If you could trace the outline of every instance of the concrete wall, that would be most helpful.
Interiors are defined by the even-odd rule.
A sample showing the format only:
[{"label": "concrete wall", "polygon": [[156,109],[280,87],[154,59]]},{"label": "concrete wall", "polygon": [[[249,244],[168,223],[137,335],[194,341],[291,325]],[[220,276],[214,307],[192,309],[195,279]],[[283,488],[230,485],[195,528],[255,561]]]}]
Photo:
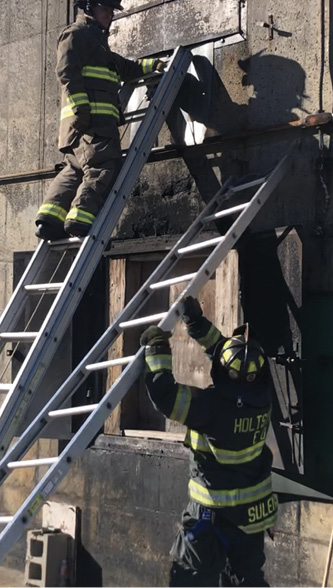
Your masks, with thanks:
[{"label": "concrete wall", "polygon": [[[53,497],[57,501],[77,505],[81,510],[81,528],[78,555],[77,586],[167,586],[170,563],[168,553],[177,529],[181,513],[187,502],[188,453],[182,444],[162,441],[102,436],[76,463]],[[267,560],[265,566],[266,578],[272,586],[322,586],[330,536],[333,506],[303,501],[282,504],[279,508],[279,519],[274,542],[267,536],[265,542]],[[5,565],[22,571],[24,565],[25,537],[6,556]],[[16,496],[23,491],[23,481],[16,480]],[[331,572],[327,586],[332,586],[333,576]]]},{"label": "concrete wall", "polygon": [[[272,168],[285,152],[293,138],[300,138],[291,172],[255,223],[255,230],[267,230],[277,226],[302,224],[304,229],[304,290],[309,299],[314,292],[331,297],[333,288],[331,268],[332,209],[330,205],[331,171],[328,135],[324,135],[324,149],[320,151],[316,129],[290,129],[290,123],[320,109],[330,111],[332,102],[330,63],[329,3],[313,0],[292,4],[286,0],[248,0],[244,42],[215,46],[211,109],[205,113],[206,138],[222,134],[225,138],[207,159],[188,151],[185,164],[181,159],[147,165],[115,235],[123,239],[181,233],[215,189],[217,181],[230,175],[261,174]],[[77,504],[82,510],[82,538],[79,585],[142,586],[167,584],[169,562],[167,553],[182,509],[186,502],[187,453],[180,445],[153,441],[130,441],[112,437],[102,439],[79,459],[54,498]],[[59,95],[54,75],[56,35],[67,22],[68,4],[66,0],[38,0],[17,2],[2,0],[0,79],[2,91],[0,102],[0,126],[3,138],[0,147],[0,174],[5,175],[52,167],[60,160],[56,147]],[[331,525],[332,507],[308,502],[286,504],[280,508],[281,515],[275,543],[267,542],[267,578],[276,586],[320,586],[322,580]],[[13,251],[31,251],[37,244],[33,231],[35,212],[45,193],[46,182],[6,183],[0,181],[0,308],[4,307],[12,289]],[[306,430],[311,443],[311,430],[315,418],[318,435],[324,435],[310,464],[321,461],[319,475],[324,479],[327,463],[323,457],[323,441],[332,443],[328,393],[333,376],[327,368],[328,388],[305,389]],[[1,512],[13,512],[40,474],[22,473],[10,478],[1,491]],[[23,539],[9,554],[6,561],[11,567],[22,567]],[[269,30],[259,24],[266,21],[272,16],[277,29],[269,40]],[[329,327],[326,314],[317,325],[319,335]],[[54,455],[57,447],[46,442],[43,455]],[[190,8],[184,19],[198,18],[198,9],[193,13]],[[165,127],[161,139],[161,144],[171,136]],[[285,130],[267,132],[267,128],[282,126]],[[31,451],[34,456],[42,453],[39,445]],[[123,0],[126,8],[134,7],[132,0]],[[322,20],[321,10],[324,5],[326,11]]]},{"label": "concrete wall", "polygon": [[[68,0],[47,1],[33,0],[24,4],[3,1],[0,37],[1,54],[0,63],[0,79],[2,90],[0,102],[0,125],[2,138],[0,148],[0,176],[30,172],[51,167],[62,159],[57,152],[57,135],[59,94],[54,72],[56,38],[61,29],[67,24]],[[37,240],[34,234],[34,218],[37,209],[44,198],[47,182],[43,181],[35,181],[28,183],[0,183],[0,207],[1,225],[0,248],[0,309],[3,310],[12,290],[13,278],[13,251],[31,251],[37,246]]]}]

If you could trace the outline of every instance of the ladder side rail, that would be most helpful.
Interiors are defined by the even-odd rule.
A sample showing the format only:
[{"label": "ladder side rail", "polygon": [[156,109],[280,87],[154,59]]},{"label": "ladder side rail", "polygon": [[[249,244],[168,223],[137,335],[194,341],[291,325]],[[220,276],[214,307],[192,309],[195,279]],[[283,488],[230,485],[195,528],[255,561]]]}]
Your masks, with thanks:
[{"label": "ladder side rail", "polygon": [[221,203],[229,199],[229,187],[232,182],[229,178],[206,206],[192,224],[168,253],[139,290],[95,344],[61,386],[20,437],[18,441],[10,448],[0,462],[0,486],[10,473],[6,465],[11,461],[18,461],[30,448],[35,440],[49,423],[48,413],[61,407],[63,403],[69,399],[83,383],[90,374],[85,369],[85,365],[96,363],[99,359],[104,357],[116,338],[123,332],[119,325],[123,322],[135,317],[153,294],[150,285],[159,281],[167,275],[175,266],[182,256],[176,253],[179,249],[189,244],[201,231],[205,226],[205,220],[207,216],[212,214],[221,207]]},{"label": "ladder side rail", "polygon": [[83,425],[68,444],[59,457],[58,461],[52,465],[39,483],[17,512],[13,518],[6,526],[0,534],[0,563],[12,545],[19,539],[25,529],[44,503],[67,474],[76,459],[87,447],[103,424],[106,419],[125,394],[129,388],[136,380],[142,370],[144,355],[144,349],[140,348],[132,363],[128,365],[122,373],[122,386],[117,386],[116,390],[112,390],[113,398],[111,403],[109,398],[110,394],[104,397],[92,414],[87,418]]},{"label": "ladder side rail", "polygon": [[[14,543],[21,535],[27,525],[69,470],[71,465],[87,446],[108,416],[135,382],[142,372],[144,361],[144,347],[140,347],[134,359],[125,369],[90,416],[86,420],[61,454],[57,463],[52,466],[13,518],[0,535],[0,561]],[[165,318],[158,324],[166,330],[171,329],[179,316],[178,306],[185,295],[196,295],[201,288],[209,279],[224,258],[265,203],[287,170],[288,159],[286,155],[272,172],[268,179],[252,198],[247,209],[242,212],[227,232],[224,241],[215,248],[194,278],[170,308]]]},{"label": "ladder side rail", "polygon": [[285,155],[268,177],[266,181],[258,190],[252,198],[247,208],[241,213],[227,232],[224,239],[211,253],[201,267],[199,271],[172,305],[167,316],[158,325],[165,330],[170,330],[179,316],[178,306],[182,298],[189,295],[196,297],[200,290],[214,273],[229,251],[230,251],[263,206],[278,184],[286,173],[290,165],[290,159],[289,155]]},{"label": "ladder side rail", "polygon": [[73,308],[77,306],[91,278],[100,258],[124,208],[132,188],[148,158],[150,150],[174,100],[174,95],[179,89],[192,58],[190,51],[179,47],[168,66],[168,71],[164,74],[152,100],[149,111],[134,138],[122,169],[108,199],[93,225],[91,233],[85,239],[61,289],[58,294],[40,330],[41,335],[34,342],[0,411],[0,456],[5,453],[33,398],[45,372],[66,330],[73,312]]},{"label": "ladder side rail", "polygon": [[[20,318],[20,312],[27,294],[24,288],[25,285],[30,284],[36,279],[47,257],[49,250],[47,243],[41,242],[35,251],[29,263],[10,298],[10,299],[0,318],[0,333],[4,332],[13,331],[18,319]],[[0,352],[1,352],[6,342],[1,340],[0,341]]]}]

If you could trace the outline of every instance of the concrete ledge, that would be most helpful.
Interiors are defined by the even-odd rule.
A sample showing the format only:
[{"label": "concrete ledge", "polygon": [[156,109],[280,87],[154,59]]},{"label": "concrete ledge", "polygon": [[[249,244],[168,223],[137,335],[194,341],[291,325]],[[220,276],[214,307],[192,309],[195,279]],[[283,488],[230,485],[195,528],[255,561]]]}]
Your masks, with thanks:
[{"label": "concrete ledge", "polygon": [[[189,456],[189,452],[180,439],[174,440],[169,440],[164,438],[165,433],[160,431],[162,439],[153,439],[150,437],[151,431],[140,431],[140,437],[113,436],[109,435],[101,435],[97,437],[94,444],[90,449],[95,450],[105,450],[111,452],[122,452],[137,453],[141,454],[143,452],[147,455],[169,457],[187,460]],[[142,438],[142,436],[146,433],[147,437]],[[154,434],[159,433],[154,431]]]}]

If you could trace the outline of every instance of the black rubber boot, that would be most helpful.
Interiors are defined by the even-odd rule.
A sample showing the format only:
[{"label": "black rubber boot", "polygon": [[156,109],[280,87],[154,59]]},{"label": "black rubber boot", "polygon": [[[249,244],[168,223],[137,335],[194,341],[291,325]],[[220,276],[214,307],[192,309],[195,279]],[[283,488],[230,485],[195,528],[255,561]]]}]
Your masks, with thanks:
[{"label": "black rubber boot", "polygon": [[37,228],[34,234],[39,238],[45,240],[51,240],[51,241],[55,240],[64,239],[68,238],[68,234],[64,230],[63,225],[59,224],[59,226],[52,225],[43,221],[39,221],[37,224]]},{"label": "black rubber boot", "polygon": [[88,224],[70,220],[66,221],[64,227],[67,234],[67,238],[68,236],[77,237],[83,237],[87,236],[92,226],[91,224]]}]

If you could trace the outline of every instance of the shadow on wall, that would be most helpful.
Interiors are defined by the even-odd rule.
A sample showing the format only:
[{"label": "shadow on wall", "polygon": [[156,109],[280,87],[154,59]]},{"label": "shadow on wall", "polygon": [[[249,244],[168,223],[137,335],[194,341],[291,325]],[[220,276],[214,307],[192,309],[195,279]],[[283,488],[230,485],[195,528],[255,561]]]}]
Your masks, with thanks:
[{"label": "shadow on wall", "polygon": [[274,465],[291,473],[301,473],[303,469],[302,440],[303,405],[301,359],[301,340],[302,318],[301,314],[302,280],[301,234],[288,228],[279,237],[273,231],[262,236],[253,237],[240,245],[240,263],[242,302],[244,317],[254,328],[260,341],[269,357],[276,358],[271,363],[272,382],[274,387],[272,424],[276,441],[270,440],[274,455],[280,455],[280,464],[277,459]]},{"label": "shadow on wall", "polygon": [[[240,85],[254,89],[246,104],[240,104],[232,100],[221,78],[216,70],[205,56],[195,55],[193,61],[197,77],[188,73],[185,77],[183,84],[169,115],[167,121],[172,137],[176,144],[184,144],[188,127],[185,112],[190,118],[195,128],[195,123],[205,124],[204,141],[215,135],[234,136],[251,129],[262,129],[286,124],[300,119],[295,109],[307,113],[303,106],[306,74],[297,61],[274,55],[265,55],[260,52],[249,58],[238,62]],[[222,157],[214,158],[208,161],[206,157],[184,154],[184,159],[204,201],[208,202],[219,188],[219,181],[211,167],[219,168],[222,181],[231,175],[239,177],[253,173],[261,174],[263,170],[250,168],[255,164],[248,159],[234,153],[225,152]]]},{"label": "shadow on wall", "polygon": [[[234,134],[249,128],[264,128],[299,120],[299,115],[293,111],[297,109],[306,114],[310,114],[303,106],[303,100],[308,96],[304,93],[306,74],[298,62],[275,55],[265,55],[260,52],[249,58],[238,61],[240,82],[243,87],[253,87],[253,92],[247,104],[239,104],[231,99],[221,78],[206,56],[195,55],[193,59],[193,64],[196,70],[197,78],[191,74],[186,75],[183,84],[176,101],[176,107],[186,111],[192,120],[204,124],[207,128],[206,137],[214,133],[223,134]],[[179,143],[184,139],[184,120],[183,124],[175,130],[179,137]]]},{"label": "shadow on wall", "polygon": [[76,578],[76,586],[79,586],[87,588],[94,587],[98,588],[103,586],[103,575],[102,568],[90,553],[87,551],[82,542],[82,511],[78,508],[77,527],[77,534],[78,538],[77,555]]},{"label": "shadow on wall", "polygon": [[[219,114],[216,125],[219,133],[225,133],[229,127],[231,132],[248,128],[264,128],[288,123],[299,120],[299,116],[294,112],[295,108],[307,114],[309,113],[303,107],[303,100],[308,96],[304,93],[306,74],[298,62],[275,55],[264,55],[262,51],[249,58],[238,62],[239,67],[243,73],[241,82],[243,87],[252,88],[252,95],[246,105],[238,105],[231,101],[229,97],[221,96],[221,103],[217,93],[217,99],[222,107],[222,112],[216,103],[216,110]],[[242,126],[237,126],[240,120]],[[222,116],[225,111],[226,117]]]}]

